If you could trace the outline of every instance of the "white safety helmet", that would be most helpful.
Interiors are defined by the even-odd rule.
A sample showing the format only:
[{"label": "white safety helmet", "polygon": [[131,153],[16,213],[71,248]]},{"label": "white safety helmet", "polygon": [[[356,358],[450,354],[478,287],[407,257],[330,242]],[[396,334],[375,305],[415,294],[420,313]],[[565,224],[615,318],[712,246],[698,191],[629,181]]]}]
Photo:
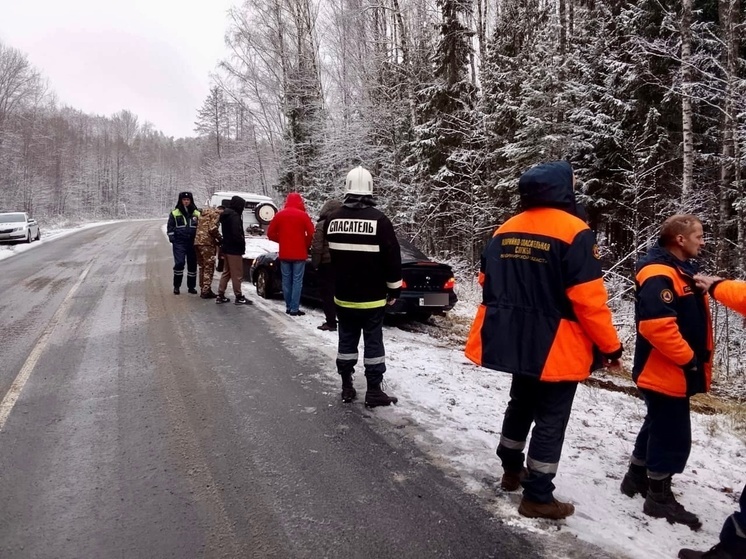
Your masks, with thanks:
[{"label": "white safety helmet", "polygon": [[347,194],[363,195],[372,195],[372,176],[370,172],[361,166],[357,166],[347,174],[346,181],[345,181]]}]

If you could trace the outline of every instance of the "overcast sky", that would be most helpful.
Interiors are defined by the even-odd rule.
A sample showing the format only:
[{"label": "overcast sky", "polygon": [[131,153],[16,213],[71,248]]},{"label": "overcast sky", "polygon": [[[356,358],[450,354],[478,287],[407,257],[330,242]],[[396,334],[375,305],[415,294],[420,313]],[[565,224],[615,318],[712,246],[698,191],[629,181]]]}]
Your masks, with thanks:
[{"label": "overcast sky", "polygon": [[192,136],[196,111],[208,94],[210,73],[225,53],[224,36],[227,26],[227,10],[238,0],[0,0],[0,41],[24,52],[34,66],[44,74],[61,102],[86,112],[107,115],[126,109],[136,114],[141,122],[150,121],[167,136]]}]

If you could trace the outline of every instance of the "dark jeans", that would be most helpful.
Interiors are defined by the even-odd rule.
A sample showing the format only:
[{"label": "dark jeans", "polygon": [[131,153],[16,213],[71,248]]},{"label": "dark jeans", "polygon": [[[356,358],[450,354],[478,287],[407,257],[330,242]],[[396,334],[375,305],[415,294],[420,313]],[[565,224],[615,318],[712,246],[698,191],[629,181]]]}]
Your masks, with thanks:
[{"label": "dark jeans", "polygon": [[633,457],[637,463],[646,465],[648,472],[659,474],[674,474],[683,472],[690,454],[691,444],[690,406],[688,397],[679,398],[666,396],[652,391],[640,389],[647,407],[647,413],[635,443],[633,451]]},{"label": "dark jeans", "polygon": [[334,301],[334,274],[331,264],[320,264],[317,271],[318,282],[320,294],[322,301],[322,308],[325,315],[326,323],[330,325],[336,325],[337,321],[336,314],[336,305]]},{"label": "dark jeans", "polygon": [[358,348],[360,337],[362,332],[364,343],[364,367],[368,386],[379,386],[386,370],[382,328],[385,311],[385,307],[370,309],[354,309],[337,306],[338,336],[338,353],[336,361],[338,373],[343,376],[351,375],[358,360]]},{"label": "dark jeans", "polygon": [[525,497],[533,502],[548,503],[552,501],[555,487],[552,481],[556,475],[567,426],[578,382],[543,382],[535,378],[514,374],[511,386],[509,403],[505,412],[500,443],[497,449],[497,455],[501,460],[504,470],[510,472],[518,472],[523,468],[525,442],[534,423],[526,464],[529,474],[522,483]]},{"label": "dark jeans", "polygon": [[187,271],[187,288],[195,288],[197,281],[197,259],[194,247],[193,242],[184,242],[174,241],[173,245],[174,267],[173,266],[174,276],[173,281],[174,287],[180,287],[183,279],[183,273],[186,263]]}]

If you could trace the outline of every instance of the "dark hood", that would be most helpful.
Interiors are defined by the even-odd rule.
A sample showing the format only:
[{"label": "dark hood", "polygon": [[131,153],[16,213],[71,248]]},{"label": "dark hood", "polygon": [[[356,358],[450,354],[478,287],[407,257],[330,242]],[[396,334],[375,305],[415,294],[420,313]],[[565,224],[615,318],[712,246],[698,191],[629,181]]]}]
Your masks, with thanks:
[{"label": "dark hood", "polygon": [[283,209],[292,208],[299,209],[305,212],[305,206],[302,198],[300,194],[296,192],[290,192],[287,197]]},{"label": "dark hood", "polygon": [[245,200],[241,197],[236,195],[237,196],[233,196],[228,204],[228,208],[234,211],[240,215],[242,214],[245,208],[245,204],[246,204]]},{"label": "dark hood", "polygon": [[[194,200],[192,193],[187,191],[184,191],[179,193],[178,199],[175,208],[179,210],[186,215],[190,215],[197,209],[195,205]],[[187,198],[190,200],[190,204],[188,208],[184,208],[182,204],[182,198]]]},{"label": "dark hood", "polygon": [[577,211],[573,186],[573,169],[569,162],[563,160],[538,165],[528,170],[520,177],[518,186],[522,208],[527,209],[538,207],[549,207],[561,209],[577,216]]},{"label": "dark hood", "polygon": [[324,203],[320,211],[318,219],[321,220],[325,220],[332,214],[343,206],[342,202],[336,199],[331,199]]},{"label": "dark hood", "polygon": [[345,195],[343,205],[348,208],[363,209],[368,207],[372,207],[376,205],[376,203],[372,195],[363,195],[349,193]]},{"label": "dark hood", "polygon": [[643,267],[650,264],[664,264],[675,268],[690,276],[697,274],[699,270],[699,264],[694,260],[682,261],[675,256],[659,242],[650,248],[646,254],[638,260],[636,267],[637,272]]}]

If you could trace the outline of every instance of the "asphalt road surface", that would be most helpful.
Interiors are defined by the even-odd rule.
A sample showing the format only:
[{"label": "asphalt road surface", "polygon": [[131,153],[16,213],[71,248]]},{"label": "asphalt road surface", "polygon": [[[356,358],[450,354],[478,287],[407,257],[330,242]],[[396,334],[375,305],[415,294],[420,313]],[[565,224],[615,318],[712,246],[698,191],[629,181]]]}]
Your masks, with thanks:
[{"label": "asphalt road surface", "polygon": [[436,467],[386,421],[359,405],[341,405],[336,388],[318,374],[319,367],[332,366],[327,356],[287,349],[277,331],[294,327],[258,307],[219,306],[189,294],[171,294],[171,252],[160,222],[143,221],[107,225],[85,230],[0,261],[0,558],[189,558],[196,557],[265,558],[464,558],[605,557],[598,550],[568,549],[549,538],[515,531],[490,514],[482,504]]}]

